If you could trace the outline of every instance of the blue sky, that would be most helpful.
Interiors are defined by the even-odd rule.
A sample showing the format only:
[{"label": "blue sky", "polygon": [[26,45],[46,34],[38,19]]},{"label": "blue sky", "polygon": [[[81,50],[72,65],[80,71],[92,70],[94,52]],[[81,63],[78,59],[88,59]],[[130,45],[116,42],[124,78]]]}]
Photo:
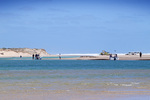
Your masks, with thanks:
[{"label": "blue sky", "polygon": [[126,53],[130,51],[141,51],[146,53],[150,52],[150,45],[149,47],[150,39],[150,1],[148,0],[0,0],[0,48],[6,47],[7,48],[25,48],[23,47],[32,48],[43,48],[47,50],[50,54],[67,53],[100,53],[103,49],[113,53],[115,49],[117,53]]}]

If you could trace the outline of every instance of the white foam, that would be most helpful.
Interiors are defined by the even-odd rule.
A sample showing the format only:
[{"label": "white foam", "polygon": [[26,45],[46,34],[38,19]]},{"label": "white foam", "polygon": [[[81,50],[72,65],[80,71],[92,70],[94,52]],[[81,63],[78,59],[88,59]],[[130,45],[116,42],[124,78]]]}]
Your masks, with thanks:
[{"label": "white foam", "polygon": [[[69,56],[98,56],[100,54],[62,54],[60,55]],[[59,54],[58,53],[58,55],[59,55]]]},{"label": "white foam", "polygon": [[121,84],[121,86],[132,86],[134,84]]}]

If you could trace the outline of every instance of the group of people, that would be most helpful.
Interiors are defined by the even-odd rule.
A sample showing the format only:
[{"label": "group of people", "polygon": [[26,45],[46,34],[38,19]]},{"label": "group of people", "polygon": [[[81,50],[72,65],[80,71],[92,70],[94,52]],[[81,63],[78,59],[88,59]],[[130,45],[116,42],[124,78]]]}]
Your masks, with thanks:
[{"label": "group of people", "polygon": [[[118,58],[117,54],[116,53],[113,57],[112,55],[111,53],[109,59],[112,60],[117,60]],[[140,59],[142,56],[142,52],[139,52]]]},{"label": "group of people", "polygon": [[38,60],[42,60],[41,59],[39,54],[35,54],[35,56],[33,53],[32,58],[33,59]]},{"label": "group of people", "polygon": [[110,60],[114,59],[112,60],[117,60],[118,58],[117,54],[116,53],[113,57],[112,55],[111,53],[109,58]]}]

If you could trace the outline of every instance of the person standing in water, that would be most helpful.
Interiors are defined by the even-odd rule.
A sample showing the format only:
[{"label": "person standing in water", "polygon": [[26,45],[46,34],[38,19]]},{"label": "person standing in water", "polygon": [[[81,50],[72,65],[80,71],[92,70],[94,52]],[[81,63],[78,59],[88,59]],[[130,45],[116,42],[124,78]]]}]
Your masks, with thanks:
[{"label": "person standing in water", "polygon": [[142,56],[142,52],[140,52],[139,56],[140,54],[140,59]]},{"label": "person standing in water", "polygon": [[32,56],[32,59],[34,59],[34,53]]},{"label": "person standing in water", "polygon": [[61,54],[59,54],[59,59],[61,59]]}]

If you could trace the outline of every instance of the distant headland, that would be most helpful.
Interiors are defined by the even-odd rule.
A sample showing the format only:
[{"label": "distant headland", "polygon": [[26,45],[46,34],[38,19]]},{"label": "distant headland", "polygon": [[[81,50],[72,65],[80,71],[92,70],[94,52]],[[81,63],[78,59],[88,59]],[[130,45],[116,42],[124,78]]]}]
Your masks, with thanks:
[{"label": "distant headland", "polygon": [[30,57],[34,54],[39,54],[41,56],[49,56],[51,55],[47,53],[45,49],[39,49],[33,48],[35,49],[27,48],[0,48],[0,57],[17,57],[21,56],[26,57]]},{"label": "distant headland", "polygon": [[62,54],[52,55],[48,53],[47,53],[45,49],[27,48],[0,48],[0,58],[11,57],[21,57],[19,58],[25,57],[29,57],[33,58],[33,56],[39,55],[36,57],[42,57],[43,60],[61,60],[59,59],[66,60],[150,60],[150,54],[143,54],[139,52],[130,52],[126,54],[110,54],[109,52],[103,51],[99,54],[95,55],[82,55],[84,54],[75,55],[71,54],[71,55],[66,54]]}]

